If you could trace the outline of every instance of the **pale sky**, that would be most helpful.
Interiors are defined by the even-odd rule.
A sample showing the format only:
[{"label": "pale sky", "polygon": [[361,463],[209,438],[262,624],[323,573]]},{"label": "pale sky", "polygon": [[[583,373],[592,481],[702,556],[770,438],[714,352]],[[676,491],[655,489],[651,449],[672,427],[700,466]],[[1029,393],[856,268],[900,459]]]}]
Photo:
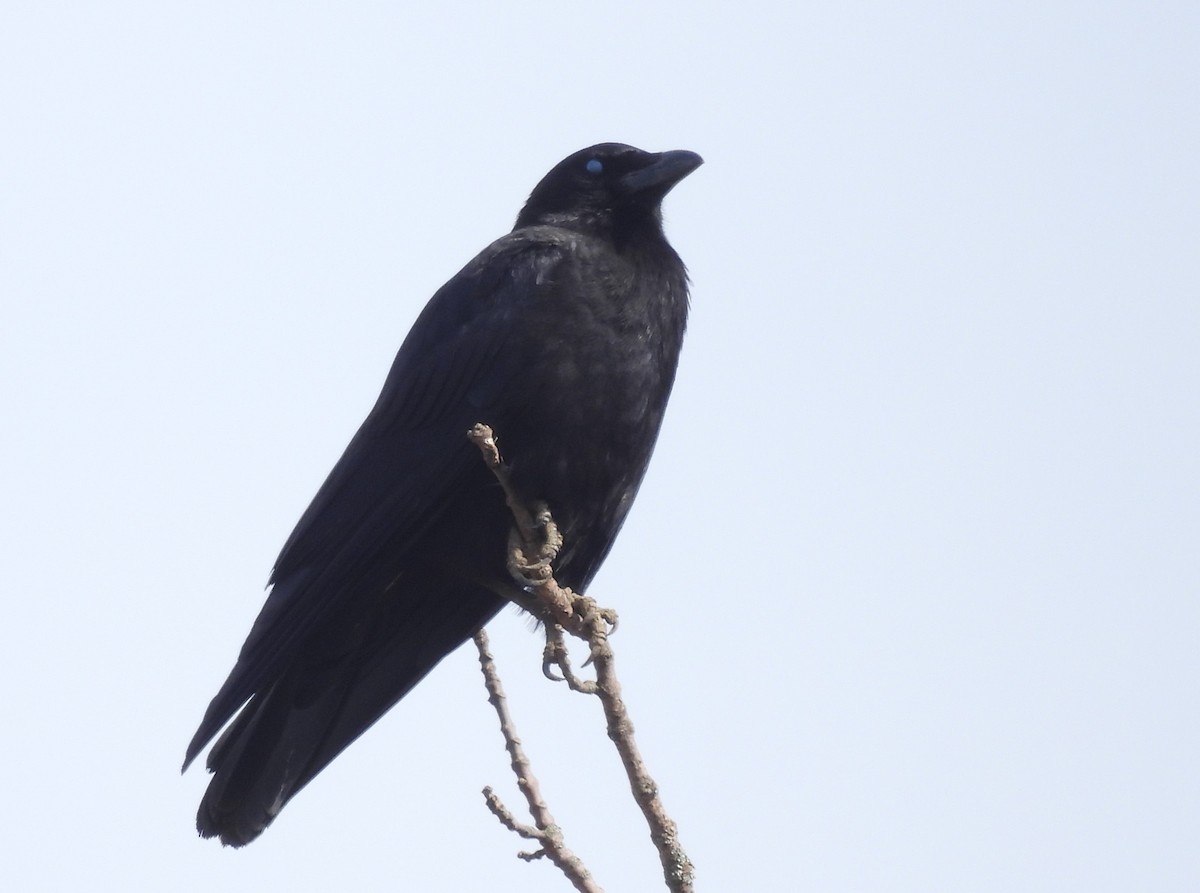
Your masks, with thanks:
[{"label": "pale sky", "polygon": [[[18,890],[564,891],[552,867],[514,859],[522,844],[487,813],[478,790],[492,783],[514,809],[521,806],[471,650],[460,650],[292,802],[260,840],[240,852],[195,837],[193,815],[207,778],[198,766],[179,777],[184,748],[257,612],[277,550],[374,400],[397,346],[432,291],[510,225],[540,175],[568,153],[601,140],[698,151],[708,162],[666,199],[667,233],[693,274],[692,322],[667,423],[636,509],[591,594],[620,612],[617,661],[643,751],[706,891],[1193,891],[1200,888],[1200,357],[1200,7],[1193,3],[823,4],[463,4],[411,10],[398,3],[7,3],[0,13],[0,363],[4,720],[0,749],[4,885]],[[610,893],[658,889],[659,867],[592,702],[541,679],[539,637],[511,610],[490,628],[519,729],[567,841]]]}]

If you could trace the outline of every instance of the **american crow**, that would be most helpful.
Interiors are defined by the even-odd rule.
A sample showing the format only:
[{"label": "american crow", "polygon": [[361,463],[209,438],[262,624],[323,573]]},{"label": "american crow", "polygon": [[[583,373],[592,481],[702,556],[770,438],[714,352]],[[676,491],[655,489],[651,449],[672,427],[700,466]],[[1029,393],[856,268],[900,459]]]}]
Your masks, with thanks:
[{"label": "american crow", "polygon": [[671,188],[703,162],[691,151],[648,152],[610,142],[576,152],[552,169],[534,189],[512,232],[491,244],[432,297],[399,350],[377,402],[290,536],[274,566],[270,592],[228,678],[212,701],[188,749],[183,769],[236,712],[206,762],[214,776],[201,802],[196,823],[200,834],[239,847],[258,837],[288,800],[452,651],[497,614],[513,587],[506,565],[506,542],[512,521],[501,491],[465,432],[477,421],[492,426],[518,495],[547,503],[564,537],[553,571],[561,584],[584,590],[614,542],[648,465],[675,375],[688,309],[686,269],[663,235],[660,203]]}]

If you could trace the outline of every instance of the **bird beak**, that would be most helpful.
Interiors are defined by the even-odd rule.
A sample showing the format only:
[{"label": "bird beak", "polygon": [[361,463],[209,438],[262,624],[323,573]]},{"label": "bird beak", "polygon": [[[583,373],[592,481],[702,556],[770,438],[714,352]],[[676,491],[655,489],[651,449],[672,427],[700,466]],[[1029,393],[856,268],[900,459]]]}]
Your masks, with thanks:
[{"label": "bird beak", "polygon": [[647,166],[624,175],[616,184],[620,191],[627,195],[650,193],[662,198],[671,188],[703,163],[703,159],[697,153],[685,150],[673,150],[654,155],[651,163]]}]

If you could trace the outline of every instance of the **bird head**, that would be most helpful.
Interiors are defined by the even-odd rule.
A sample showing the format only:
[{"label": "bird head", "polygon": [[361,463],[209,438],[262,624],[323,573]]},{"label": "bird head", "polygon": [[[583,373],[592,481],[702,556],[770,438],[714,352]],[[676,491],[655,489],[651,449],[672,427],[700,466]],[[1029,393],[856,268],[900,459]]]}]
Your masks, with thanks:
[{"label": "bird head", "polygon": [[559,163],[537,184],[517,219],[516,228],[535,225],[552,225],[592,230],[651,223],[658,225],[661,219],[660,204],[673,186],[702,164],[702,158],[694,152],[683,150],[650,153],[621,143],[603,143],[576,152]]}]

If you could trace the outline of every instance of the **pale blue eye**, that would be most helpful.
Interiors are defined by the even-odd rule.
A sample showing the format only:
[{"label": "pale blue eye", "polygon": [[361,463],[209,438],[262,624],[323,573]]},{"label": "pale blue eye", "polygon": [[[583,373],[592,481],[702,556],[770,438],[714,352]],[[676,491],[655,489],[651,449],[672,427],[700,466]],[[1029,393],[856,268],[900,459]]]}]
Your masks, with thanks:
[{"label": "pale blue eye", "polygon": [[593,175],[601,173],[603,169],[603,163],[599,160],[594,158],[587,161],[585,166],[587,171]]}]

